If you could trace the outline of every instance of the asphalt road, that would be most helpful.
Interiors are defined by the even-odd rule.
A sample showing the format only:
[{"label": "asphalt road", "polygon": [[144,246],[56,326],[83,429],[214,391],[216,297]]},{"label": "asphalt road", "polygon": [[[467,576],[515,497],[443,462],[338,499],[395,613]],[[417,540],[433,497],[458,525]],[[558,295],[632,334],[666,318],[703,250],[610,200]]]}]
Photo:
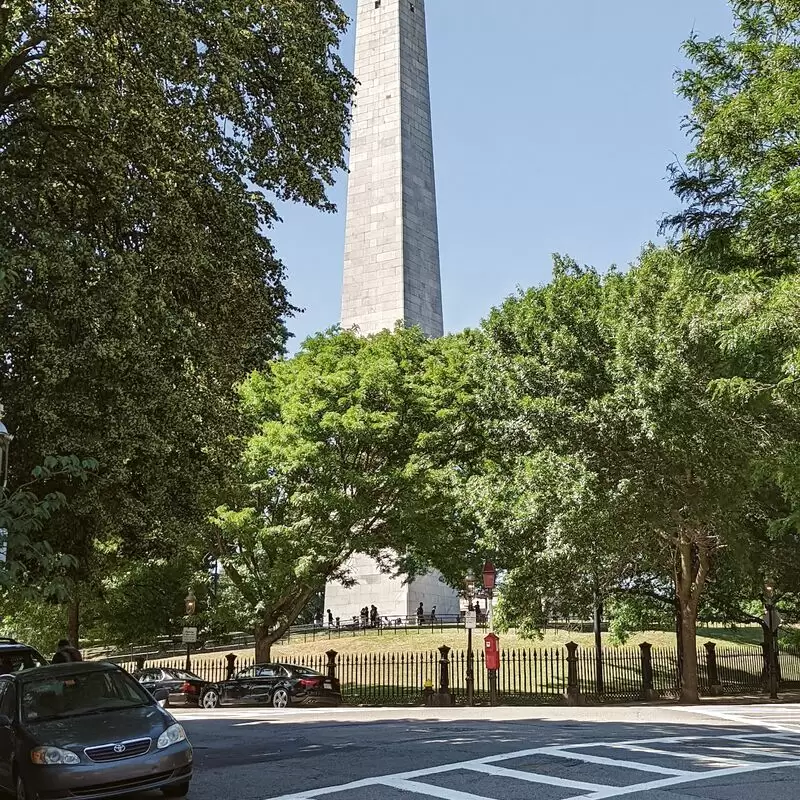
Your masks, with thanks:
[{"label": "asphalt road", "polygon": [[714,706],[698,709],[658,706],[592,708],[408,709],[374,710],[347,709],[278,711],[255,709],[174,712],[184,724],[195,748],[196,770],[190,800],[309,800],[323,796],[336,800],[410,800],[427,797],[448,800],[600,800],[625,796],[631,800],[752,800],[796,800],[800,795],[800,706]]}]

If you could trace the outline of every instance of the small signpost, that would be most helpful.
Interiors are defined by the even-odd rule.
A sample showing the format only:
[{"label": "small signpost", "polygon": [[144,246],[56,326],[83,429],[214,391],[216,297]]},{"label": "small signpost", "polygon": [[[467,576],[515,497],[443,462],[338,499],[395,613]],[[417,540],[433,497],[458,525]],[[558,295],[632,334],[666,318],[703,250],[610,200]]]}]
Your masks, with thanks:
[{"label": "small signpost", "polygon": [[467,630],[475,630],[477,627],[477,613],[474,611],[466,611],[465,614],[465,625]]},{"label": "small signpost", "polygon": [[182,640],[183,644],[193,644],[197,642],[197,638],[198,630],[196,627],[184,627],[182,630]]}]

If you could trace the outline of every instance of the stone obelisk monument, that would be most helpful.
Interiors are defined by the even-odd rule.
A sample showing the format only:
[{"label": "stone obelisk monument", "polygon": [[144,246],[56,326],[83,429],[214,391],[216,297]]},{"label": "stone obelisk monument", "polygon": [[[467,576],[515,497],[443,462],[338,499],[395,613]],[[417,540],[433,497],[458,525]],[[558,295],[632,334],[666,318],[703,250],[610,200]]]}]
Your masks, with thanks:
[{"label": "stone obelisk monument", "polygon": [[357,325],[361,333],[367,334],[393,327],[398,320],[421,327],[430,337],[443,335],[440,271],[424,0],[358,0],[355,63],[355,75],[358,81],[351,135],[341,324],[346,328]]},{"label": "stone obelisk monument", "polygon": [[[443,335],[440,271],[424,0],[358,0],[356,26],[355,75],[359,83],[354,105],[351,135],[341,324],[345,329],[355,326],[365,335],[392,328],[400,321],[409,326],[418,325],[432,338]],[[435,605],[437,618],[458,614],[459,604],[457,593],[440,580],[439,573],[427,573],[407,585],[380,572],[374,560],[359,554],[347,565],[357,584],[348,590],[336,582],[326,585],[325,606],[346,625],[365,606],[376,605],[381,617],[413,617],[421,601],[428,616]]]}]

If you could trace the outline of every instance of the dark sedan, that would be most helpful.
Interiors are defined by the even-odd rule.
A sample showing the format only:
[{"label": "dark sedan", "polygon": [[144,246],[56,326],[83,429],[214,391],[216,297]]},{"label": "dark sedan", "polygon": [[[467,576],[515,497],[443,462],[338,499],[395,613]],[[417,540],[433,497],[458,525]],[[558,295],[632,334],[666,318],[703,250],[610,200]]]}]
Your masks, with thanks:
[{"label": "dark sedan", "polygon": [[287,664],[261,664],[242,670],[230,680],[208,685],[203,694],[201,703],[204,708],[216,708],[222,705],[267,705],[281,709],[293,704],[315,704],[338,705],[342,701],[339,682],[309,668]]},{"label": "dark sedan", "polygon": [[174,706],[182,705],[197,706],[202,695],[207,682],[193,673],[181,669],[165,668],[149,668],[135,672],[133,676],[146,689],[153,695],[161,689],[167,692],[167,705]]},{"label": "dark sedan", "polygon": [[52,665],[0,676],[0,788],[9,791],[19,800],[30,800],[80,797],[86,800],[96,800],[158,789],[169,797],[185,797],[192,775],[192,749],[181,726],[125,671],[113,664],[102,662],[83,662]]}]

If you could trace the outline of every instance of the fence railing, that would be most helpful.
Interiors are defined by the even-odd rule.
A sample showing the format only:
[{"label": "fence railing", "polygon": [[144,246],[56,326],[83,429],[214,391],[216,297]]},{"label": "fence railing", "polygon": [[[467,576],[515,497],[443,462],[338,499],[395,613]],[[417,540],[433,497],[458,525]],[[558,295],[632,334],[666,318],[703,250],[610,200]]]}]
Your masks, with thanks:
[{"label": "fence railing", "polygon": [[[651,648],[636,647],[604,648],[602,652],[602,686],[598,686],[598,659],[594,648],[576,648],[576,689],[579,694],[597,702],[677,697],[679,693],[679,660],[676,648]],[[441,656],[438,651],[368,654],[334,654],[334,668],[346,701],[355,704],[414,704],[420,702],[426,685],[438,688]],[[502,649],[497,677],[499,697],[506,703],[545,703],[562,702],[568,689],[568,656],[565,647]],[[698,677],[701,694],[738,694],[764,691],[768,677],[765,655],[759,647],[714,650],[714,646],[700,649],[698,656]],[[254,663],[252,659],[195,658],[192,671],[205,681],[218,682]],[[453,649],[447,655],[449,687],[458,703],[466,699],[467,652]],[[800,689],[800,648],[782,648],[777,659],[781,689]],[[489,699],[489,676],[483,651],[474,652],[475,699],[480,703]],[[185,658],[146,660],[115,660],[131,672],[141,667],[184,669]],[[328,656],[320,654],[292,659],[292,663],[325,673],[329,666]]]}]

